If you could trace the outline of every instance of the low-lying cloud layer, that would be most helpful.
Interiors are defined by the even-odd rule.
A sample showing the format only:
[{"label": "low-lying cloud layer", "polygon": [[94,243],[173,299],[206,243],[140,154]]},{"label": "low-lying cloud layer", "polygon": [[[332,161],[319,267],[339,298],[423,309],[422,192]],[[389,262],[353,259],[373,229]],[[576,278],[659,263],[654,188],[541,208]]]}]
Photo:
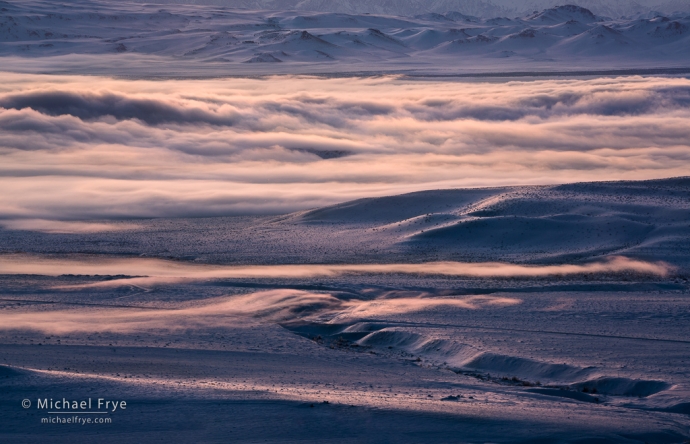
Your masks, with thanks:
[{"label": "low-lying cloud layer", "polygon": [[292,321],[327,312],[339,312],[342,318],[356,318],[422,311],[441,307],[472,310],[498,308],[519,304],[522,300],[511,298],[488,296],[389,299],[372,301],[352,300],[343,302],[330,294],[281,289],[203,300],[193,306],[171,309],[157,309],[153,308],[131,309],[104,306],[100,308],[86,310],[80,309],[0,313],[0,330],[33,330],[61,334],[72,332],[98,332],[107,331],[123,333],[155,329],[172,330],[199,327],[227,327],[229,317],[245,317],[273,321]]},{"label": "low-lying cloud layer", "polygon": [[151,285],[189,280],[252,278],[310,278],[339,276],[349,274],[384,274],[388,273],[478,277],[535,277],[575,275],[593,273],[623,273],[630,272],[666,276],[673,268],[662,262],[655,263],[615,256],[603,261],[584,264],[536,265],[523,265],[494,262],[463,263],[459,262],[434,262],[415,264],[394,263],[386,264],[343,264],[265,265],[230,266],[197,264],[146,258],[117,259],[89,256],[79,259],[63,259],[19,254],[0,256],[0,274],[27,274],[56,276],[64,274],[141,276],[131,278],[112,280],[85,285],[88,286]]},{"label": "low-lying cloud layer", "polygon": [[121,223],[97,222],[89,221],[85,222],[77,221],[62,221],[35,219],[15,219],[11,220],[0,220],[0,227],[12,230],[22,230],[48,233],[75,234],[124,231],[139,228],[138,224],[119,222]]},{"label": "low-lying cloud layer", "polygon": [[0,93],[0,183],[0,217],[42,219],[223,215],[246,213],[278,213],[316,207],[365,196],[385,195],[425,189],[516,184],[542,184],[590,180],[655,178],[690,175],[690,79],[636,77],[584,80],[553,80],[494,82],[427,81],[395,78],[327,79],[296,77],[209,80],[135,81],[95,78],[2,74]]}]

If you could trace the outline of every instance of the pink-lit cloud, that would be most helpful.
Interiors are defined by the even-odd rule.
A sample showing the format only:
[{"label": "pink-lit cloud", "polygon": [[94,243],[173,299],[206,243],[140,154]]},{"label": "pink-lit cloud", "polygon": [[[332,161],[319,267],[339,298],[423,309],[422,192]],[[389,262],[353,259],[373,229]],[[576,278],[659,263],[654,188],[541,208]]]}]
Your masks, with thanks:
[{"label": "pink-lit cloud", "polygon": [[275,321],[294,320],[324,313],[335,314],[348,319],[428,310],[441,307],[473,310],[499,308],[519,304],[520,299],[488,296],[389,299],[374,301],[351,300],[342,301],[329,294],[284,289],[258,292],[199,301],[190,306],[168,309],[147,308],[143,309],[127,309],[112,307],[42,311],[0,312],[0,330],[33,330],[61,334],[72,332],[101,332],[105,331],[125,333],[137,331],[170,330],[204,327],[222,327],[228,325],[228,317],[238,317]]},{"label": "pink-lit cloud", "polygon": [[607,179],[640,179],[690,175],[690,80],[681,78],[617,78],[491,82],[405,80],[400,78],[332,79],[286,77],[247,79],[143,81],[84,77],[1,74],[0,99],[0,188],[0,218],[65,219],[152,216],[220,215],[246,213],[279,213],[315,207],[356,198],[442,188],[555,183]]},{"label": "pink-lit cloud", "polygon": [[494,262],[463,263],[459,262],[432,262],[416,264],[395,263],[383,264],[338,264],[256,265],[236,266],[197,264],[149,258],[109,258],[90,256],[79,259],[68,259],[18,254],[0,256],[0,274],[20,274],[55,275],[67,274],[140,276],[132,278],[112,280],[86,285],[93,286],[148,285],[185,280],[233,279],[238,278],[302,278],[331,277],[352,274],[379,274],[394,273],[407,274],[482,277],[528,277],[561,276],[595,273],[619,273],[630,272],[664,276],[672,270],[671,266],[661,262],[649,262],[617,256],[601,261],[584,264],[524,265]]}]

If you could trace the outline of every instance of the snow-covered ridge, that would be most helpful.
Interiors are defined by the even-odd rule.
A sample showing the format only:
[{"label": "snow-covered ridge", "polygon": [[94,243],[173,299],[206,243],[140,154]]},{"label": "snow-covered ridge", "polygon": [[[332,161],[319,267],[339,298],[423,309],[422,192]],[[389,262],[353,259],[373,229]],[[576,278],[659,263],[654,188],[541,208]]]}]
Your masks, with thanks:
[{"label": "snow-covered ridge", "polygon": [[[215,5],[229,7],[255,9],[285,9],[305,11],[332,12],[355,14],[382,14],[404,16],[411,16],[456,11],[463,14],[487,18],[499,16],[522,16],[537,10],[547,9],[564,4],[562,0],[530,0],[517,2],[509,0],[435,0],[430,2],[421,0],[388,0],[382,1],[360,0],[344,0],[336,2],[320,0],[158,0],[154,1],[142,0],[134,0],[140,3]],[[569,0],[571,4],[587,8],[597,14],[612,17],[632,16],[644,14],[667,13],[690,10],[690,5],[684,0]]]},{"label": "snow-covered ridge", "polygon": [[[30,1],[22,2],[0,2],[0,56],[17,56],[30,59],[60,56],[72,66],[92,56],[106,57],[110,67],[143,63],[141,57],[157,57],[157,62],[173,62],[184,71],[184,62],[208,64],[228,75],[228,68],[237,73],[289,70],[299,65],[299,72],[317,72],[324,69],[382,71],[419,69],[432,70],[460,70],[469,66],[493,70],[561,68],[685,67],[690,53],[690,15],[680,13],[614,20],[575,5],[560,5],[514,17],[481,18],[457,12],[419,14],[413,17],[327,12],[228,9],[215,6],[116,4],[93,1],[82,1],[63,4]],[[21,63],[8,63],[11,69],[24,69]]]},{"label": "snow-covered ridge", "polygon": [[[79,227],[74,231],[59,223],[53,231],[47,221],[43,225],[0,222],[1,253],[61,254],[93,251],[92,244],[98,244],[101,252],[111,255],[131,255],[133,250],[150,257],[191,261],[198,264],[336,264],[363,263],[386,264],[443,261],[537,264],[576,264],[603,263],[611,267],[600,267],[602,273],[635,273],[646,276],[648,270],[626,260],[617,260],[617,255],[653,263],[669,272],[651,274],[687,280],[690,267],[690,225],[689,177],[648,181],[598,182],[534,187],[529,186],[475,189],[433,190],[386,197],[361,199],[315,210],[278,216],[223,218],[146,219],[124,226],[91,231]],[[348,271],[347,267],[307,267],[303,269],[320,276]],[[545,274],[536,269],[496,273],[495,263],[487,274],[508,276]],[[183,241],[177,238],[179,231],[171,228],[181,221],[187,226]],[[90,270],[84,274],[133,274],[119,268],[110,272]],[[377,270],[381,272],[404,272],[405,268],[391,265]],[[137,273],[157,276],[158,271],[145,272],[137,265]],[[461,275],[479,276],[484,272],[478,269]],[[576,272],[593,273],[596,269],[581,269]],[[413,267],[417,273],[423,268]]]},{"label": "snow-covered ridge", "polygon": [[499,258],[511,260],[530,258],[540,261],[576,260],[618,254],[669,261],[684,267],[687,260],[682,250],[686,248],[688,236],[687,217],[687,177],[655,181],[583,183],[557,186],[462,190],[440,190],[353,201],[296,215],[301,224],[333,226],[355,238],[365,238],[378,248],[402,251],[430,252],[437,257],[474,257]]}]

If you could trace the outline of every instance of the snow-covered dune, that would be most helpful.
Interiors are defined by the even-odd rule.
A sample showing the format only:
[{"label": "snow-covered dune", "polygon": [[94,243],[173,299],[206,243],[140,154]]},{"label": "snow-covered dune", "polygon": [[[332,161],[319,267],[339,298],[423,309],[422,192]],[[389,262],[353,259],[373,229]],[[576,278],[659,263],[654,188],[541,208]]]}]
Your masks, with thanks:
[{"label": "snow-covered dune", "polygon": [[[230,436],[237,442],[323,441],[325,436],[339,442],[455,442],[460,435],[476,442],[656,442],[679,443],[687,440],[690,421],[689,329],[690,178],[577,184],[438,190],[364,199],[284,215],[91,221],[2,221],[0,232],[0,352],[0,411],[5,422],[0,432],[2,442],[38,442],[51,429],[35,426],[46,411],[35,408],[38,398],[123,399],[128,407],[118,412],[97,413],[114,422],[98,431],[111,442],[147,441],[165,436],[176,442],[220,442]],[[55,443],[75,442],[88,429],[73,427],[51,438]],[[20,406],[24,398],[32,403],[28,410]]]},{"label": "snow-covered dune", "polygon": [[690,265],[686,252],[690,250],[690,226],[686,223],[690,218],[690,179],[680,178],[659,181],[592,183],[539,187],[524,187],[491,189],[430,191],[393,197],[366,199],[311,211],[298,216],[298,220],[308,224],[334,225],[351,233],[353,239],[365,237],[383,247],[433,255],[445,258],[472,258],[553,261],[593,258],[614,254],[629,255],[668,261],[684,266]]}]

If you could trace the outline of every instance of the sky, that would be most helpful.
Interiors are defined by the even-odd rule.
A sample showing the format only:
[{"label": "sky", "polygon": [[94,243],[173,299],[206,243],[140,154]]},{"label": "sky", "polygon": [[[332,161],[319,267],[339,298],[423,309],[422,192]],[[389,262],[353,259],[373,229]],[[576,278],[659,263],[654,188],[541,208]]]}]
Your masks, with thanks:
[{"label": "sky", "polygon": [[409,80],[395,77],[330,79],[307,77],[286,77],[243,79],[145,81],[95,77],[22,75],[0,74],[0,202],[0,220],[43,219],[58,220],[286,213],[355,199],[431,189],[674,177],[690,175],[690,79],[643,77],[477,82]]}]

